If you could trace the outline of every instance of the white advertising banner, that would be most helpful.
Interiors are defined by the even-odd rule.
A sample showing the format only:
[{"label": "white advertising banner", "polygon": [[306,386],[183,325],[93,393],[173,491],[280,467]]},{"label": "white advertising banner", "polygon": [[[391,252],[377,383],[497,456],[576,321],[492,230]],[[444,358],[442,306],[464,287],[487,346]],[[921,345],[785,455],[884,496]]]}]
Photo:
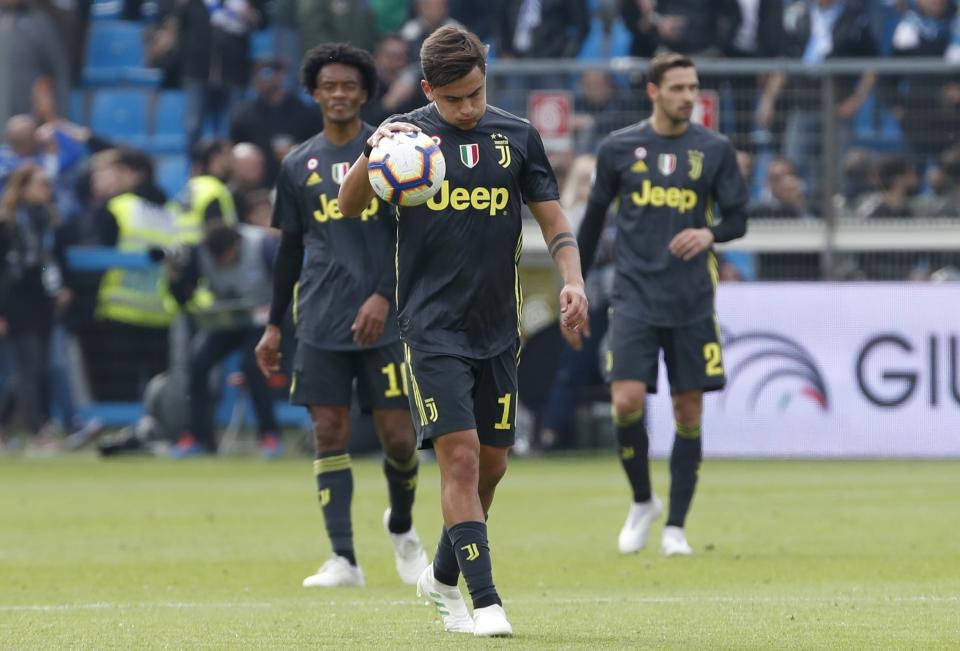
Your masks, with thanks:
[{"label": "white advertising banner", "polygon": [[[721,285],[716,303],[724,340],[723,351],[727,382],[726,390],[706,396],[703,421],[704,453],[710,456],[920,457],[960,456],[960,286],[952,284],[886,283],[747,283]],[[651,452],[659,456],[669,455],[674,425],[664,367],[660,365],[660,393],[649,400]]]}]

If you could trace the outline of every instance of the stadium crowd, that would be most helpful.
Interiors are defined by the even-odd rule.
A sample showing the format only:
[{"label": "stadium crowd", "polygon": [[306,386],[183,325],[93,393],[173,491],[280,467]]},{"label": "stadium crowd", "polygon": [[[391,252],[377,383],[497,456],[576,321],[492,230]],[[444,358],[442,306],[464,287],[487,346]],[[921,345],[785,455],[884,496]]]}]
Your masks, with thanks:
[{"label": "stadium crowd", "polygon": [[[269,227],[273,184],[285,154],[323,127],[318,109],[294,84],[301,53],[318,42],[345,41],[372,51],[381,83],[362,114],[371,125],[424,104],[417,61],[421,42],[440,25],[464,25],[489,43],[493,65],[515,59],[561,58],[598,61],[617,56],[648,57],[665,49],[700,57],[791,60],[816,66],[834,57],[933,57],[960,64],[960,10],[952,0],[511,0],[483,3],[466,0],[159,0],[155,2],[84,0],[0,0],[0,240],[0,424],[8,432],[14,405],[20,410],[32,450],[44,451],[83,441],[103,424],[78,414],[77,401],[138,401],[148,380],[167,369],[190,328],[177,339],[177,308],[162,296],[167,280],[159,269],[78,268],[70,254],[72,247],[90,245],[130,251],[156,248],[173,269],[178,245],[210,245],[201,235],[213,224],[260,229],[268,242],[278,237]],[[827,197],[842,219],[960,217],[960,79],[957,74],[878,75],[869,72],[837,79],[834,115],[840,176],[836,197]],[[823,110],[818,77],[776,74],[705,75],[701,85],[719,97],[718,125],[738,147],[740,167],[751,188],[750,218],[818,219],[825,204],[819,161]],[[572,147],[549,153],[561,178],[562,200],[574,222],[583,209],[598,141],[611,131],[636,122],[650,111],[641,80],[598,67],[578,74],[496,76],[489,102],[525,114],[527,90],[560,87],[574,95]],[[922,278],[931,267],[880,262],[858,266],[853,278]],[[131,202],[150,207],[161,227],[131,237],[124,225]],[[153,293],[153,303],[125,311],[110,308],[111,300],[132,286]],[[602,314],[603,275],[595,271],[590,307]],[[758,278],[777,277],[776,265],[758,257]],[[729,262],[720,269],[725,280],[743,280],[741,268]],[[3,434],[1,445],[15,448],[19,439]],[[270,426],[264,430],[264,453],[271,452]],[[562,386],[551,404],[562,410]],[[186,312],[202,310],[184,300]]]}]

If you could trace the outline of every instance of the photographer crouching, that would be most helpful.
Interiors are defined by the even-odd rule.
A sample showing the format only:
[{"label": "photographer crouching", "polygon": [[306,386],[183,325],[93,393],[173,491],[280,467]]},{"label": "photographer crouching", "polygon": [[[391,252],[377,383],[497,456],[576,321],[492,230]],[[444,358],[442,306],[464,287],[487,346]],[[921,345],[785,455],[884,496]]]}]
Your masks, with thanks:
[{"label": "photographer crouching", "polygon": [[233,352],[243,351],[243,369],[259,427],[261,457],[270,458],[282,455],[283,448],[278,433],[272,398],[264,376],[259,372],[254,357],[254,349],[267,318],[272,290],[271,276],[276,246],[263,230],[252,226],[218,224],[209,228],[201,244],[166,252],[165,259],[170,291],[174,298],[191,316],[194,327],[189,365],[190,431],[184,433],[172,451],[172,455],[178,458],[215,453],[217,448],[213,419],[214,406],[210,398],[209,376],[212,368]]}]

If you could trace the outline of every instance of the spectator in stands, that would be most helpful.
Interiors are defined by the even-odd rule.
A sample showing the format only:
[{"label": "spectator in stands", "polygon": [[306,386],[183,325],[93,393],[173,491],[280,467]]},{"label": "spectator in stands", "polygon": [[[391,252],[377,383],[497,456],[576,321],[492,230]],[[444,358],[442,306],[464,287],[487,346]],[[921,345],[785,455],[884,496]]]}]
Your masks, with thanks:
[{"label": "spectator in stands", "polygon": [[[783,76],[769,75],[731,75],[728,79],[732,117],[732,129],[731,137],[738,149],[754,149],[769,142],[773,125],[775,102]],[[739,25],[731,41],[727,55],[738,59],[773,58],[780,56],[783,48],[783,0],[739,0]]]},{"label": "spectator in stands", "polygon": [[501,58],[573,58],[577,56],[589,30],[589,11],[585,0],[503,0],[498,11],[497,38],[497,52]]},{"label": "spectator in stands", "polygon": [[242,221],[249,209],[250,198],[252,194],[265,188],[264,177],[265,159],[259,148],[249,143],[237,143],[231,151],[230,179],[228,185],[232,194],[238,218]]},{"label": "spectator in stands", "polygon": [[941,210],[935,216],[960,218],[960,143],[943,152],[940,158],[939,166],[942,170],[944,177],[944,186],[949,189],[951,196],[949,200],[945,201]]},{"label": "spectator in stands", "polygon": [[588,70],[581,73],[575,99],[575,115],[573,120],[576,142],[576,150],[581,153],[594,153],[599,140],[616,130],[634,123],[640,119],[633,109],[636,104],[623,96],[629,91],[618,93],[611,73],[600,70]]},{"label": "spectator in stands", "polygon": [[497,10],[497,3],[491,2],[479,2],[475,0],[450,0],[450,15],[455,20],[477,35],[483,42],[488,43],[494,39]]},{"label": "spectator in stands", "polygon": [[373,125],[378,125],[388,117],[394,114],[406,113],[424,105],[426,101],[419,85],[419,71],[416,65],[411,65],[407,43],[403,38],[396,34],[388,34],[381,39],[373,53],[378,76],[376,95],[364,105],[361,115],[364,121]]},{"label": "spectator in stands", "polygon": [[376,17],[376,30],[378,34],[390,34],[399,31],[409,18],[411,14],[411,3],[407,0],[369,0],[372,8]]},{"label": "spectator in stands", "polygon": [[877,194],[876,181],[874,171],[874,156],[871,151],[861,147],[852,147],[843,156],[840,167],[841,172],[839,193],[835,200],[839,216],[852,217],[863,214],[861,204],[871,200]]},{"label": "spectator in stands", "polygon": [[882,218],[907,218],[912,216],[908,202],[909,198],[914,195],[918,187],[918,180],[916,169],[908,158],[901,154],[889,154],[881,157],[876,164],[876,178],[881,191],[878,197],[879,201],[869,202],[861,207],[863,216],[873,219]]},{"label": "spectator in stands", "polygon": [[[818,173],[822,157],[828,155],[842,156],[852,143],[852,119],[871,93],[876,80],[875,72],[866,72],[856,78],[841,75],[837,80],[837,96],[839,100],[833,111],[836,124],[836,152],[821,152],[823,112],[821,104],[820,80],[816,77],[798,77],[790,80],[790,105],[784,136],[784,154],[797,165],[800,175],[806,182],[813,196],[820,196],[820,179]],[[831,58],[877,56],[877,47],[872,33],[870,16],[860,0],[790,0],[784,11],[785,29],[783,54],[799,59],[808,64],[819,64]]]},{"label": "spectator in stands", "polygon": [[[956,89],[960,87],[950,76],[914,73],[909,75],[884,75],[881,87],[887,100],[899,122],[919,164],[923,166],[935,159],[941,151],[957,138],[960,103]],[[943,57],[951,40],[951,19],[956,10],[948,0],[917,0],[914,6],[908,9],[897,24],[892,36],[892,57]]]},{"label": "spectator in stands", "polygon": [[267,317],[272,293],[272,269],[278,243],[261,229],[249,225],[229,226],[220,223],[208,231],[201,245],[191,247],[166,268],[171,290],[178,303],[186,308],[198,330],[191,343],[190,368],[190,430],[181,437],[173,451],[176,458],[217,452],[217,443],[213,426],[213,403],[209,390],[211,370],[231,353],[240,352],[244,355],[243,372],[253,403],[259,426],[261,457],[274,458],[282,454],[283,446],[278,434],[273,402],[265,376],[259,372],[254,356],[254,348]]},{"label": "spectator in stands", "polygon": [[410,61],[416,62],[420,61],[420,48],[424,40],[433,32],[439,28],[447,25],[460,26],[460,24],[450,16],[447,0],[413,0],[414,16],[404,24],[400,32],[401,36],[407,44]]},{"label": "spectator in stands", "polygon": [[280,162],[292,147],[314,135],[322,129],[322,117],[315,107],[306,105],[296,94],[289,91],[285,84],[285,63],[279,59],[268,58],[257,61],[254,68],[253,85],[256,95],[253,99],[240,102],[231,114],[229,136],[236,143],[253,143],[264,153],[266,165],[265,183],[272,185],[279,170]]},{"label": "spectator in stands", "polygon": [[198,142],[191,151],[191,161],[190,176],[184,191],[171,206],[176,213],[180,241],[187,244],[195,244],[201,242],[204,230],[217,223],[236,224],[238,220],[236,207],[231,193],[226,183],[230,176],[231,156],[231,149],[227,140],[209,139]]},{"label": "spectator in stands", "polygon": [[0,124],[5,123],[10,116],[30,113],[32,109],[33,87],[38,80],[48,79],[51,83],[56,105],[63,114],[68,105],[70,76],[67,47],[54,22],[49,15],[26,0],[0,0]]},{"label": "spectator in stands", "polygon": [[377,40],[377,22],[375,14],[368,2],[358,2],[354,0],[296,0],[301,50],[305,52],[320,43],[329,42],[347,42],[355,46],[372,52]]},{"label": "spectator in stands", "polygon": [[266,231],[273,237],[280,237],[279,231],[271,227],[273,203],[271,199],[271,192],[265,189],[262,189],[248,194],[246,206],[246,210],[240,214],[242,223],[250,224]]},{"label": "spectator in stands", "polygon": [[251,70],[250,53],[250,34],[266,25],[265,0],[184,0],[175,4],[174,15],[177,21],[178,43],[183,87],[187,95],[187,105],[185,117],[188,145],[192,147],[201,137],[205,119],[212,120],[216,133],[226,133],[226,119],[232,106],[241,99],[248,85]]},{"label": "spectator in stands", "polygon": [[[589,31],[589,11],[586,0],[504,0],[499,4],[496,28],[496,50],[500,59],[525,58],[576,58]],[[568,89],[572,81],[568,74],[539,74],[535,77],[529,74],[503,79],[503,87],[496,90],[501,95],[496,104],[508,110],[522,114],[526,112],[527,93],[531,89]]]},{"label": "spectator in stands", "polygon": [[53,438],[48,428],[50,387],[49,380],[49,354],[55,310],[64,308],[71,297],[63,282],[63,257],[55,237],[57,218],[51,178],[41,167],[27,163],[12,174],[0,202],[0,335],[10,337],[15,353],[18,404],[31,437],[30,445],[42,450],[59,448],[59,441]]},{"label": "spectator in stands", "polygon": [[789,218],[794,219],[816,217],[815,213],[808,207],[802,179],[793,171],[785,169],[774,173],[768,172],[766,183],[768,189],[769,197],[756,203],[749,208],[748,212],[749,218]]},{"label": "spectator in stands", "polygon": [[661,49],[665,49],[689,55],[716,56],[730,52],[741,21],[740,8],[737,0],[624,0],[621,6],[624,23],[633,36],[631,51],[632,56],[649,57]]}]

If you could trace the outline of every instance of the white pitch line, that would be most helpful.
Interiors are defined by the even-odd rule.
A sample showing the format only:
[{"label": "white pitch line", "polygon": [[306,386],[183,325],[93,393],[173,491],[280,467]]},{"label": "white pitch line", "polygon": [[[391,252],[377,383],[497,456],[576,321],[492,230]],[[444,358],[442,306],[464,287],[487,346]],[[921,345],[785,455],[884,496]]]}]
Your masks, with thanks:
[{"label": "white pitch line", "polygon": [[[871,603],[960,603],[960,595],[916,595],[900,597],[842,595],[818,597],[737,597],[716,595],[718,596],[684,596],[605,598],[532,598],[506,599],[507,604],[604,605],[620,603],[665,604],[690,603],[725,604],[772,604]],[[322,606],[335,607],[405,607],[418,604],[416,599],[389,600],[385,599],[350,600],[321,602],[306,600],[295,600],[287,598],[273,603],[261,602],[157,602],[122,603],[97,602],[82,604],[50,604],[0,605],[0,612],[66,612],[77,610],[154,609],[261,609],[274,607],[281,601],[288,605],[294,601],[310,607]]]}]

